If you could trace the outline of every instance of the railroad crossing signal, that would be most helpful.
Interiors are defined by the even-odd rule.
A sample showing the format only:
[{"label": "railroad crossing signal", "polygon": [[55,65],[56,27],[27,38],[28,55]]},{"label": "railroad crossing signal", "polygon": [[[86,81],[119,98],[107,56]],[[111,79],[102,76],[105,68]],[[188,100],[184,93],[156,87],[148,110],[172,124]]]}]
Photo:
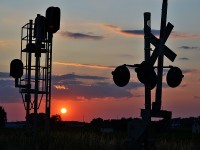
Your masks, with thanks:
[{"label": "railroad crossing signal", "polygon": [[[166,78],[168,85],[173,88],[179,86],[181,82],[183,77],[184,77],[180,68],[171,66],[163,66],[164,60],[165,55],[169,60],[174,61],[177,55],[169,48],[165,44],[168,38],[171,33],[174,26],[169,22],[166,26],[167,14],[167,10],[168,0],[163,0],[162,8],[161,21],[160,33],[160,37],[158,38],[151,33],[151,26],[150,13],[144,13],[144,35],[145,43],[144,41],[145,47],[144,46],[145,54],[145,59],[141,64],[127,65],[118,66],[112,73],[114,82],[117,86],[122,87],[127,85],[130,79],[130,73],[127,67],[134,67],[137,74],[138,80],[145,85],[145,109],[141,109],[141,115],[143,122],[144,120],[146,130],[150,131],[150,127],[151,117],[157,117],[165,119],[168,124],[171,120],[172,112],[168,111],[161,110],[162,96],[162,86],[163,72],[163,68],[169,68]],[[151,90],[156,86],[155,97],[155,102],[151,103]],[[155,48],[151,55],[151,43]],[[158,58],[158,65],[154,67],[154,65]],[[134,142],[132,143],[138,143],[137,138]],[[157,67],[157,73],[153,70]],[[148,138],[148,132],[146,137]],[[150,143],[146,145],[151,145]]]},{"label": "railroad crossing signal", "polygon": [[170,49],[165,45],[165,43],[167,40],[174,26],[169,22],[166,27],[164,31],[164,37],[161,39],[159,39],[156,37],[151,33],[150,34],[150,43],[154,45],[155,47],[155,48],[150,58],[151,63],[154,65],[159,55],[163,55],[164,54],[169,60],[174,61],[177,55]]}]

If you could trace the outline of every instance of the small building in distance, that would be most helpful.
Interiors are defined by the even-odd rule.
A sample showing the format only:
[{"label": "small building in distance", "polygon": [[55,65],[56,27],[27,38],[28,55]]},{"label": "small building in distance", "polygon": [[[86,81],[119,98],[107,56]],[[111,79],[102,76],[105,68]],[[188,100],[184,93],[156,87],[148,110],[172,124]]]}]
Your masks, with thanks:
[{"label": "small building in distance", "polygon": [[200,134],[200,126],[199,122],[195,121],[194,120],[194,124],[192,126],[192,133],[195,134]]}]

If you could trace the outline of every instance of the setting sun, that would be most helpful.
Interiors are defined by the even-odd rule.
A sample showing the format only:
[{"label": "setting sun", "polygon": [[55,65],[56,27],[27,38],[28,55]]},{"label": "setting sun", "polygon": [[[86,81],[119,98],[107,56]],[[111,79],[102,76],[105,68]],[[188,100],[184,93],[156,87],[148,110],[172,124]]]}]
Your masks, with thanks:
[{"label": "setting sun", "polygon": [[61,111],[62,115],[63,114],[67,113],[67,109],[66,108],[62,108]]}]

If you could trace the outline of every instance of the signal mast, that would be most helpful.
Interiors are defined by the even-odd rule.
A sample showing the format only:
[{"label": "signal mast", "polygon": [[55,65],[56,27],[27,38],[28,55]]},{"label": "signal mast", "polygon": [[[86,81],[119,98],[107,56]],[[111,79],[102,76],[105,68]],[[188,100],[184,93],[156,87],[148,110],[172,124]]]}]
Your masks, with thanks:
[{"label": "signal mast", "polygon": [[53,34],[57,32],[60,28],[60,8],[56,7],[49,7],[46,11],[46,15],[45,17],[39,14],[37,16],[34,23],[33,20],[29,20],[29,22],[22,27],[21,32],[21,46],[20,59],[15,59],[11,61],[10,68],[10,74],[15,80],[15,87],[18,87],[22,97],[25,110],[26,110],[26,126],[28,131],[30,128],[30,112],[32,108],[34,111],[34,117],[33,130],[35,134],[37,131],[37,118],[38,110],[40,106],[42,100],[45,96],[46,120],[46,124],[45,128],[48,133],[49,131],[50,114],[51,98],[51,86],[52,64],[52,44]]}]

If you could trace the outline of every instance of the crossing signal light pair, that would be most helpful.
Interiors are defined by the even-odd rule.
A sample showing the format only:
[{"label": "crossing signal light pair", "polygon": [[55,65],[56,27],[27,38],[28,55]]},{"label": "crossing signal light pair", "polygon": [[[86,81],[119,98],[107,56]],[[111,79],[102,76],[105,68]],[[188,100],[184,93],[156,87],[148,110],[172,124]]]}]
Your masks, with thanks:
[{"label": "crossing signal light pair", "polygon": [[[149,85],[151,89],[155,88],[155,87],[157,83],[157,75],[152,64],[146,61],[144,61],[136,67],[135,70],[137,74],[138,80],[142,83],[146,85]],[[123,66],[118,66],[112,73],[114,82],[117,86],[122,87],[127,85],[130,79],[130,73],[126,65],[121,65]],[[181,69],[177,67],[170,67],[170,68],[167,74],[166,79],[167,83],[170,87],[174,88],[180,85],[181,81],[184,76],[182,73]]]},{"label": "crossing signal light pair", "polygon": [[[138,66],[135,70],[137,74],[137,76],[140,82],[144,84],[150,84],[152,89],[156,86],[157,79],[156,74],[152,65],[150,64],[145,61],[138,65]],[[112,73],[114,82],[117,86],[122,87],[127,85],[130,79],[130,73],[126,65],[121,65],[123,66],[118,66]]]}]

